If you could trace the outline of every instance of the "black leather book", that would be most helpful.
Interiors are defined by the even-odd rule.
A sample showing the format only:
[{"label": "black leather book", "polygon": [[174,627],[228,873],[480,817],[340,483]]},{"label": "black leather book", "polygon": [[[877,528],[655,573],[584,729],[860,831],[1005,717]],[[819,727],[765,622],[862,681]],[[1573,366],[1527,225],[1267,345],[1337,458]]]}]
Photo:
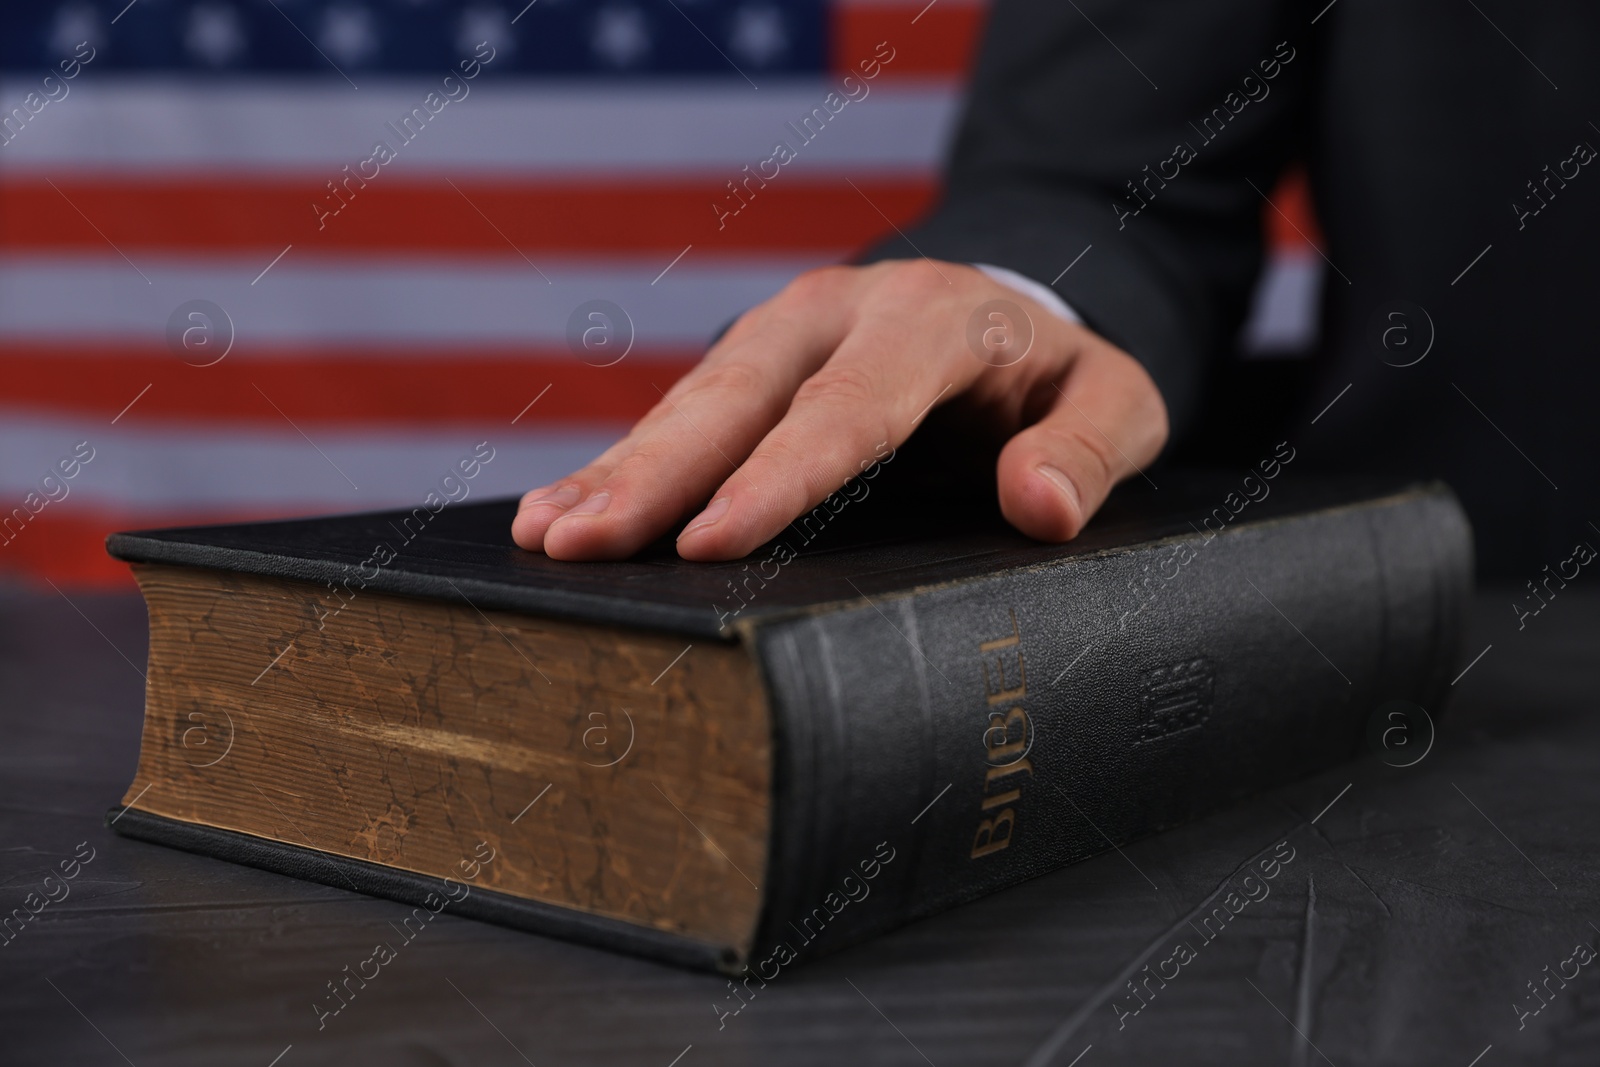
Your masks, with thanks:
[{"label": "black leather book", "polygon": [[1182,822],[1246,794],[1354,757],[1379,707],[1403,699],[1437,713],[1455,665],[1472,564],[1470,527],[1446,487],[1312,481],[1287,468],[1292,451],[1243,476],[1161,475],[1161,486],[1126,485],[1074,543],[1041,545],[1012,532],[990,508],[930,508],[859,479],[745,561],[685,564],[664,543],[625,563],[568,564],[516,549],[507,532],[515,501],[431,503],[410,511],[113,535],[109,551],[134,564],[151,605],[152,648],[141,766],[112,825],[120,833],[411,903],[418,925],[443,910],[702,967],[759,976]]}]

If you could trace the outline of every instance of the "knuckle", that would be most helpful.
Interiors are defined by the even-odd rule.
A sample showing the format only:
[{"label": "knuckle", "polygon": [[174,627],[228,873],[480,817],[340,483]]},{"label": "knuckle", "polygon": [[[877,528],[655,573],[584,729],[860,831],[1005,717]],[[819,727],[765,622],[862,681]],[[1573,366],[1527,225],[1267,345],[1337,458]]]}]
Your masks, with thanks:
[{"label": "knuckle", "polygon": [[1155,451],[1164,446],[1170,433],[1169,417],[1165,401],[1150,374],[1140,362],[1127,353],[1107,344],[1104,351],[1118,369],[1118,373],[1129,381],[1131,423],[1140,429]]},{"label": "knuckle", "polygon": [[949,280],[934,263],[925,259],[895,261],[886,271],[882,285],[887,295],[911,298],[925,298],[928,294],[946,292],[950,286]]},{"label": "knuckle", "polygon": [[713,394],[720,396],[755,395],[763,393],[767,389],[768,375],[762,369],[753,363],[741,360],[731,360],[703,366],[686,386],[685,393],[702,395]]},{"label": "knuckle", "polygon": [[676,405],[690,387],[686,380],[680,380],[634,425],[624,443],[636,447],[638,443],[656,432],[664,424],[677,415],[678,411]]},{"label": "knuckle", "polygon": [[830,265],[805,271],[790,281],[772,301],[782,306],[807,305],[819,300],[831,298],[837,291],[843,278],[851,273],[855,268],[837,265]]},{"label": "knuckle", "polygon": [[829,464],[814,463],[806,468],[802,481],[808,500],[825,501],[843,487],[854,470],[841,470]]},{"label": "knuckle", "polygon": [[[665,399],[661,399],[651,406],[647,412],[635,421],[624,438],[608,449],[608,453],[615,452],[623,456],[641,439],[651,433],[659,426],[671,409]],[[673,395],[672,390],[668,390],[667,396]]]},{"label": "knuckle", "polygon": [[842,405],[855,408],[875,405],[879,396],[879,388],[876,375],[863,366],[857,365],[834,366],[830,364],[819,370],[800,385],[795,395],[796,403]]},{"label": "knuckle", "polygon": [[846,427],[828,441],[819,441],[813,434],[794,430],[774,434],[762,443],[747,465],[756,481],[769,486],[781,510],[793,515],[810,511],[843,485],[857,470],[844,457],[856,454],[857,438],[868,436],[854,427]]},{"label": "knuckle", "polygon": [[1164,400],[1152,384],[1147,398],[1140,412],[1140,425],[1144,427],[1147,435],[1148,451],[1152,458],[1164,448],[1170,439],[1170,425],[1168,412]]},{"label": "knuckle", "polygon": [[1079,455],[1090,461],[1081,468],[1084,474],[1095,479],[1095,485],[1079,485],[1080,491],[1088,491],[1085,495],[1097,495],[1108,490],[1117,478],[1120,456],[1107,441],[1095,432],[1073,427],[1058,433],[1059,443],[1071,454]]},{"label": "knuckle", "polygon": [[716,352],[726,346],[739,342],[760,329],[768,314],[767,309],[769,301],[747,309],[736,318],[712,347],[711,351]]},{"label": "knuckle", "polygon": [[616,485],[642,488],[648,493],[660,488],[660,479],[653,475],[675,457],[674,450],[654,440],[643,442],[610,472],[605,480]]},{"label": "knuckle", "polygon": [[818,461],[814,448],[809,448],[797,439],[775,443],[767,457],[774,468],[788,472],[789,476],[780,492],[785,510],[795,514],[802,514],[813,509],[837,487],[826,464]]}]

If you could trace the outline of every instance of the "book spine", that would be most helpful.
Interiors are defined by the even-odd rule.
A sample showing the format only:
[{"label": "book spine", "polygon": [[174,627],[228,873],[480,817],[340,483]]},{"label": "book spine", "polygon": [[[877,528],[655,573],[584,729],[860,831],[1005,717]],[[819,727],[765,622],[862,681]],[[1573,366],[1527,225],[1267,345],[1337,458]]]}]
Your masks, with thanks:
[{"label": "book spine", "polygon": [[1200,815],[1245,794],[1290,781],[1350,758],[1362,748],[1370,718],[1387,700],[1408,700],[1437,716],[1455,660],[1472,570],[1471,528],[1452,494],[1437,486],[1372,502],[1176,538],[860,603],[762,626],[754,634],[775,715],[775,806],[766,908],[749,965],[758,974],[992,892]]}]

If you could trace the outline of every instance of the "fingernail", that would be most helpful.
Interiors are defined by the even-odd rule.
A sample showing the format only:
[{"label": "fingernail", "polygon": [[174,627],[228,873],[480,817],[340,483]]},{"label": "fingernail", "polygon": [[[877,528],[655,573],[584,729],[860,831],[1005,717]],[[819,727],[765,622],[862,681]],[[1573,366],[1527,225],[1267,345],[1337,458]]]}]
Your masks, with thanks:
[{"label": "fingernail", "polygon": [[610,492],[602,491],[593,494],[567,510],[563,518],[579,515],[592,515],[601,513],[607,508],[611,500]]},{"label": "fingernail", "polygon": [[578,501],[581,495],[580,489],[574,485],[568,485],[546,492],[540,496],[525,500],[518,510],[527,510],[533,507],[547,505],[553,505],[564,509],[569,507]]},{"label": "fingernail", "polygon": [[1046,464],[1040,464],[1035,468],[1038,473],[1058,488],[1068,499],[1071,505],[1075,510],[1081,508],[1081,500],[1076,488],[1069,478],[1061,471],[1053,466]]},{"label": "fingernail", "polygon": [[731,502],[728,497],[719,497],[711,502],[703,512],[699,515],[688,525],[680,536],[681,537],[699,528],[711,525],[717,522],[728,512]]}]

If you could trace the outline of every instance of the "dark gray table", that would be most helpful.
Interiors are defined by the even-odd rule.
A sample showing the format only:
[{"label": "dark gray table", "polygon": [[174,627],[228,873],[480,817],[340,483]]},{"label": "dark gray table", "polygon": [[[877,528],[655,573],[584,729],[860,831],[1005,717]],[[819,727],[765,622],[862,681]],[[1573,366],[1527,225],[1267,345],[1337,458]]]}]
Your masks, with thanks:
[{"label": "dark gray table", "polygon": [[[1567,964],[1579,942],[1600,947],[1600,590],[1588,596],[1579,580],[1518,632],[1509,591],[1481,594],[1466,657],[1493,646],[1462,676],[1431,753],[1404,770],[1370,758],[794,971],[787,971],[719,1030],[715,1007],[729,992],[722,980],[442,915],[319,1033],[313,1005],[344,966],[364,959],[406,907],[112,836],[102,822],[134,771],[142,701],[144,615],[139,599],[0,593],[0,916],[8,913],[83,841],[95,850],[65,899],[49,905],[0,950],[0,1064],[431,1064],[521,1065],[902,1064],[1180,1064],[1600,1064],[1600,961]],[[1185,921],[1241,863],[1285,838],[1297,857],[1215,940],[1204,944]],[[1125,984],[1185,938],[1197,954],[1120,1029],[1116,1004],[1136,1005]],[[1528,982],[1579,969],[1536,1001]]]}]

